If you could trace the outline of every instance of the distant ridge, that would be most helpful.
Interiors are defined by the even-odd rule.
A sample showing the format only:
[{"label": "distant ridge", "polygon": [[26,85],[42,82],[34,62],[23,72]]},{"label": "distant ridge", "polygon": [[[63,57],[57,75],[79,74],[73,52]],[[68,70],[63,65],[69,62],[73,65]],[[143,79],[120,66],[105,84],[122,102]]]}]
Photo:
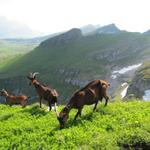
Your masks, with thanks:
[{"label": "distant ridge", "polygon": [[97,29],[100,28],[100,25],[94,25],[90,24],[85,26],[84,26],[80,28],[82,32],[83,35],[87,35],[93,32]]},{"label": "distant ridge", "polygon": [[66,32],[59,35],[53,37],[46,40],[41,43],[41,46],[55,45],[59,45],[67,43],[71,41],[72,40],[77,39],[81,37],[82,37],[82,33],[80,29],[76,28],[74,28]]},{"label": "distant ridge", "polygon": [[95,31],[95,33],[102,34],[112,34],[121,32],[121,30],[114,24],[110,24],[99,28]]},{"label": "distant ridge", "polygon": [[150,29],[145,32],[142,34],[149,35],[150,35]]}]

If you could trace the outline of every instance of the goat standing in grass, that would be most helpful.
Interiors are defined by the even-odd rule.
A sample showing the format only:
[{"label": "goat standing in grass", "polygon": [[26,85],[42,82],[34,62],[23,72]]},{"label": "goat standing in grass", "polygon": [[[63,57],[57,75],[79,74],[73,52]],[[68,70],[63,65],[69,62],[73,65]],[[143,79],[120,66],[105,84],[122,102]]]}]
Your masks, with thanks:
[{"label": "goat standing in grass", "polygon": [[51,110],[52,106],[51,108],[52,103],[55,107],[55,111],[56,109],[56,107],[58,94],[56,90],[49,87],[40,83],[36,80],[36,74],[39,74],[35,72],[34,73],[30,73],[30,75],[26,77],[30,80],[29,86],[30,85],[32,85],[30,84],[34,85],[35,88],[37,92],[39,97],[40,107],[41,109],[42,102],[41,104],[43,98],[45,100],[48,101],[49,108],[47,109]]},{"label": "goat standing in grass", "polygon": [[3,90],[0,91],[0,96],[4,96],[6,99],[6,103],[11,106],[14,104],[21,104],[22,107],[24,107],[28,104],[27,103],[29,97],[25,95],[13,96],[15,95],[10,95],[7,91],[3,89]]},{"label": "goat standing in grass", "polygon": [[105,105],[106,107],[109,99],[109,96],[107,94],[107,89],[110,85],[110,84],[103,80],[95,80],[91,82],[83,88],[78,91],[74,93],[67,105],[64,107],[60,113],[56,112],[57,113],[57,117],[59,121],[60,125],[60,128],[64,128],[64,126],[66,122],[69,117],[69,113],[72,108],[78,109],[78,111],[74,118],[75,121],[78,116],[81,116],[81,112],[84,106],[84,105],[88,105],[95,104],[95,105],[93,109],[94,112],[96,108],[99,100],[102,101],[103,98],[105,98]]}]

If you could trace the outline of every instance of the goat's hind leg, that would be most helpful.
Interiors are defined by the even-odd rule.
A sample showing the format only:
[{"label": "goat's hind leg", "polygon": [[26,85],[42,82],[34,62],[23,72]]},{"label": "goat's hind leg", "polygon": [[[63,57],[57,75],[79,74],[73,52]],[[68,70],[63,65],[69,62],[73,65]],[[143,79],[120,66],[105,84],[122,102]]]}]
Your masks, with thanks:
[{"label": "goat's hind leg", "polygon": [[27,103],[27,101],[22,101],[21,104],[22,108],[25,108]]}]

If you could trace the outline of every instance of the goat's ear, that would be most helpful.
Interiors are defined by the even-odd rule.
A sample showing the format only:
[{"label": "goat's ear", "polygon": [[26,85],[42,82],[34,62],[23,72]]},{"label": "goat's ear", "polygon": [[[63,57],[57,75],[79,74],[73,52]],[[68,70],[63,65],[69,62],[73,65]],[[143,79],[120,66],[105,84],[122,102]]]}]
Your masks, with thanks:
[{"label": "goat's ear", "polygon": [[7,90],[3,89],[2,88],[1,92],[5,92]]},{"label": "goat's ear", "polygon": [[39,72],[35,72],[33,73],[32,74],[33,78],[35,79],[37,74],[39,74]]}]

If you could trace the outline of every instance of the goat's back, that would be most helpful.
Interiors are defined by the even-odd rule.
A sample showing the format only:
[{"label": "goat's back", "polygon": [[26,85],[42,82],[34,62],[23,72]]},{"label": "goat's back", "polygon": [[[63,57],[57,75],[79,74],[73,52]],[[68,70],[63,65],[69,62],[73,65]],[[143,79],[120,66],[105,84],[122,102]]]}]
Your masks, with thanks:
[{"label": "goat's back", "polygon": [[8,102],[11,102],[13,104],[19,104],[23,101],[27,101],[28,99],[28,97],[26,95],[16,96],[11,95],[6,98]]},{"label": "goat's back", "polygon": [[70,100],[70,103],[73,104],[74,108],[84,107],[82,106],[84,105],[90,105],[95,103],[99,100],[103,100],[102,99],[106,93],[106,91],[109,85],[110,85],[107,81],[101,80],[96,80],[92,81],[84,87],[83,88],[79,90],[74,93]]}]

